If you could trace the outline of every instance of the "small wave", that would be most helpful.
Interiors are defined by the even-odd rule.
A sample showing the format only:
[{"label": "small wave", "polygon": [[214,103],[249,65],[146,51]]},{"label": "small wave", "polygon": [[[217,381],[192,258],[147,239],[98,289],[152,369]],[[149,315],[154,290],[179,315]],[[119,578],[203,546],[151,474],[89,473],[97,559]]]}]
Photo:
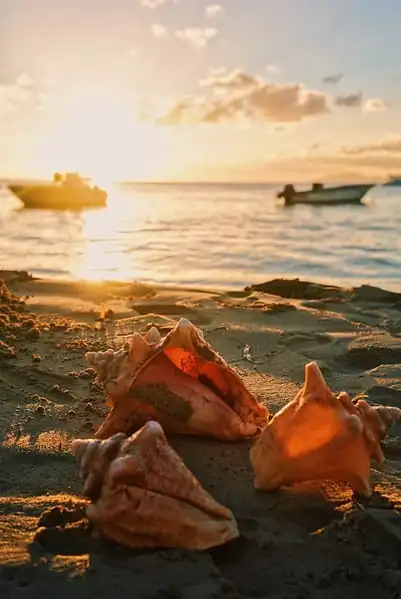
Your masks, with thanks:
[{"label": "small wave", "polygon": [[401,266],[399,232],[401,225],[399,214],[400,198],[376,190],[368,208],[352,207],[319,208],[301,207],[289,211],[275,205],[274,194],[278,186],[206,185],[160,185],[125,187],[120,197],[115,193],[109,207],[101,214],[88,212],[83,216],[23,210],[17,213],[3,209],[0,213],[0,264],[5,268],[24,268],[40,276],[78,278],[95,274],[100,278],[115,275],[126,279],[141,278],[163,283],[240,287],[271,276],[284,276],[326,280],[339,283],[356,284],[371,281],[384,281],[389,288],[401,288],[399,273]]}]

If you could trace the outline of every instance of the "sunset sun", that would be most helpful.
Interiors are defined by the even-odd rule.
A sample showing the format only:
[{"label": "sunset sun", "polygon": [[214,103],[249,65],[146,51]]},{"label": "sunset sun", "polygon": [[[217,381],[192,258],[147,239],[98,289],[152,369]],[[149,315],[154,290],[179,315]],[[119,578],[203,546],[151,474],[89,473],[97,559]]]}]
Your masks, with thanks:
[{"label": "sunset sun", "polygon": [[93,91],[79,90],[70,98],[66,107],[56,121],[50,132],[41,139],[41,160],[49,170],[74,170],[91,177],[98,183],[103,184],[123,178],[131,177],[140,180],[157,178],[168,163],[168,131],[156,127],[151,123],[141,120],[135,113],[134,109],[117,96],[108,95],[103,91]]}]

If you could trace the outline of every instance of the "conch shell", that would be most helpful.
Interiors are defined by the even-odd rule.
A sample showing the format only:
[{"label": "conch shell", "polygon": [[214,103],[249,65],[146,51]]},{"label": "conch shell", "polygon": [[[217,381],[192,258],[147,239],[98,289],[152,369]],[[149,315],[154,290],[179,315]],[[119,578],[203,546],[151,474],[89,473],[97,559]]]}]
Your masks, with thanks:
[{"label": "conch shell", "polygon": [[234,440],[244,437],[250,437],[261,431],[268,421],[269,411],[257,402],[234,371],[212,348],[204,338],[202,333],[187,320],[181,319],[172,331],[162,338],[157,328],[152,327],[144,337],[135,333],[128,347],[115,351],[111,349],[104,352],[88,352],[85,360],[98,372],[97,381],[104,384],[108,397],[108,403],[112,408],[105,421],[95,434],[97,438],[106,438],[118,432],[131,433],[150,420],[159,421],[167,432],[209,436],[225,440]]},{"label": "conch shell", "polygon": [[202,487],[168,443],[162,428],[157,422],[148,422],[143,428],[128,438],[122,432],[106,440],[75,440],[72,444],[72,452],[76,457],[84,484],[84,494],[93,501],[87,508],[88,519],[94,523],[96,531],[109,539],[131,547],[177,547],[202,550],[224,543],[237,537],[239,533],[233,514],[226,508],[216,502]]},{"label": "conch shell", "polygon": [[281,486],[308,480],[327,479],[349,483],[354,491],[369,498],[372,492],[369,479],[371,456],[381,463],[384,459],[381,443],[393,423],[401,418],[401,409],[393,407],[371,406],[363,399],[353,402],[348,394],[343,392],[336,396],[330,391],[317,364],[313,361],[305,366],[305,380],[304,387],[293,400],[274,416],[251,449],[250,455],[255,475],[255,488],[273,491]]}]

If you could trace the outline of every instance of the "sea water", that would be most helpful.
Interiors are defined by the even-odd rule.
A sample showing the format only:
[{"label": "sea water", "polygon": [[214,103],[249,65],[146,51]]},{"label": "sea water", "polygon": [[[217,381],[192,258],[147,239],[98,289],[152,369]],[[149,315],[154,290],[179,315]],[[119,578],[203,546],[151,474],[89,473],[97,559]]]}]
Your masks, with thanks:
[{"label": "sea water", "polygon": [[4,188],[0,192],[0,268],[26,270],[38,276],[71,279],[142,281],[219,288],[239,288],[275,277],[298,277],[303,279],[347,285],[372,284],[401,291],[401,188],[374,187],[364,199],[365,204],[327,207],[302,205],[286,208],[276,202],[275,195],[280,186],[272,185],[200,184],[124,184],[110,187],[108,205],[105,209],[75,212],[28,210]]}]

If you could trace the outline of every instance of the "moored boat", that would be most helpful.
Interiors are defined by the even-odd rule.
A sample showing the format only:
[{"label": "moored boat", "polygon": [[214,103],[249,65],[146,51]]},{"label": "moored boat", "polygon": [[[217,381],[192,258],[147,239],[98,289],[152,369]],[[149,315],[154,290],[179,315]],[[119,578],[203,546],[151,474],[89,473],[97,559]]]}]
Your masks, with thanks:
[{"label": "moored boat", "polygon": [[286,205],[302,204],[323,205],[350,204],[359,204],[364,196],[373,186],[372,184],[350,185],[346,185],[334,187],[329,187],[325,188],[322,183],[313,183],[311,190],[301,191],[296,191],[293,185],[289,184],[285,186],[283,190],[277,194],[277,198],[284,198]]},{"label": "moored boat", "polygon": [[401,176],[391,176],[387,182],[383,184],[385,185],[383,186],[390,187],[401,187]]},{"label": "moored boat", "polygon": [[89,185],[78,173],[67,173],[63,176],[57,172],[53,178],[53,182],[38,184],[10,184],[7,186],[10,191],[19,198],[26,208],[48,209],[55,210],[78,210],[88,208],[93,208],[104,207],[107,202],[107,192],[96,186]]}]

